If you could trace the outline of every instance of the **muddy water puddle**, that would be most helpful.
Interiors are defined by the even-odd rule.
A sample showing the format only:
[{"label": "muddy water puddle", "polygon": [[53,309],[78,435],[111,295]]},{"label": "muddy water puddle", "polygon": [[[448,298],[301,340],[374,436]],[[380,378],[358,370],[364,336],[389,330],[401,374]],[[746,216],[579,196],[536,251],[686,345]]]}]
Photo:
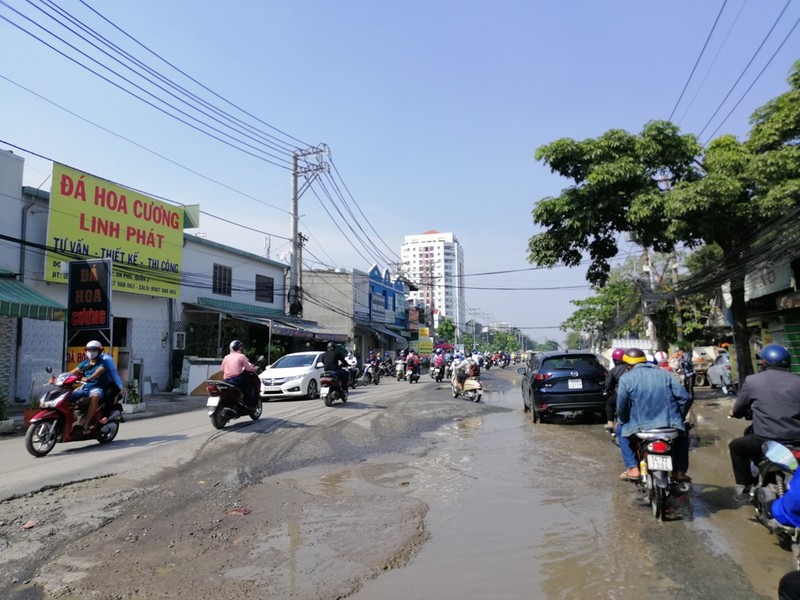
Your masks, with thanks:
[{"label": "muddy water puddle", "polygon": [[[713,493],[723,494],[721,485],[697,485],[684,520],[659,524],[637,497],[631,484],[615,481],[622,467],[618,452],[599,425],[570,420],[534,426],[520,408],[518,393],[485,393],[484,402],[514,409],[452,422],[427,436],[434,444],[415,455],[386,455],[355,465],[300,470],[281,478],[281,484],[330,501],[321,505],[312,517],[319,533],[331,522],[344,532],[350,527],[372,532],[367,554],[375,554],[386,545],[387,564],[382,569],[365,570],[364,557],[351,556],[350,578],[364,583],[350,598],[362,600],[569,598],[773,598],[781,566],[765,574],[757,569],[772,560],[791,561],[762,540],[755,547],[766,554],[743,568],[746,544],[735,538],[740,527],[743,536],[754,535],[754,526],[734,510],[721,510]],[[292,573],[309,572],[321,555],[313,553],[299,560]],[[325,552],[334,554],[364,538],[352,533],[337,546],[329,545]],[[390,546],[405,535],[406,553]],[[272,548],[282,534],[278,531],[264,545]],[[723,460],[721,444],[712,443],[713,451]],[[324,557],[339,569],[348,565]],[[419,522],[397,523],[398,518]],[[721,471],[719,463],[708,470]],[[704,473],[703,481],[714,480]]]}]

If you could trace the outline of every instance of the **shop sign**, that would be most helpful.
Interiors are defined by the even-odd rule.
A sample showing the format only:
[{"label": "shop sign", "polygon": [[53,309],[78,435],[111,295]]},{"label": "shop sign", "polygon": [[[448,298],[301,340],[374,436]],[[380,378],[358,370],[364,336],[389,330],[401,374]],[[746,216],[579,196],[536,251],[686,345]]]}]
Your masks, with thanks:
[{"label": "shop sign", "polygon": [[792,287],[792,276],[790,267],[788,261],[784,261],[773,265],[765,265],[760,268],[753,271],[745,276],[745,301],[747,301],[774,293]]}]

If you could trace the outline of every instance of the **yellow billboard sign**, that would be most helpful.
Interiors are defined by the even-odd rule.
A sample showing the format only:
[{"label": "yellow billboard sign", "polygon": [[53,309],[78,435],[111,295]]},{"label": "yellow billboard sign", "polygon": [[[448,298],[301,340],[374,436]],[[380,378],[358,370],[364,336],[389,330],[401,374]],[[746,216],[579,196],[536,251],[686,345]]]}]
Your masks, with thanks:
[{"label": "yellow billboard sign", "polygon": [[45,271],[45,281],[67,283],[68,271],[62,264],[70,261],[96,258],[112,260],[112,289],[117,291],[176,298],[179,292],[183,242],[183,208],[152,198],[128,188],[54,162],[51,188]]},{"label": "yellow billboard sign", "polygon": [[432,337],[420,337],[418,341],[418,350],[420,355],[430,355],[433,351],[434,345],[434,341]]},{"label": "yellow billboard sign", "polygon": [[428,327],[420,327],[419,330],[419,337],[428,337],[430,336],[430,332]]}]

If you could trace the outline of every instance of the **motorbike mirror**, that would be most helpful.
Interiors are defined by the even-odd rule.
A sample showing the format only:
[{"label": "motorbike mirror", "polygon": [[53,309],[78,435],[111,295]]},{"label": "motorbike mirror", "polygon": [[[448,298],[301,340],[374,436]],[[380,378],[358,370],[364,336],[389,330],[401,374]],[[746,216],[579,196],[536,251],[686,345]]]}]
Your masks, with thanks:
[{"label": "motorbike mirror", "polygon": [[45,369],[46,372],[48,373],[52,373],[53,371],[52,367],[48,366]]},{"label": "motorbike mirror", "polygon": [[798,467],[798,462],[791,450],[779,442],[773,441],[767,441],[762,444],[762,449],[766,458],[772,462],[792,472],[796,471]]}]

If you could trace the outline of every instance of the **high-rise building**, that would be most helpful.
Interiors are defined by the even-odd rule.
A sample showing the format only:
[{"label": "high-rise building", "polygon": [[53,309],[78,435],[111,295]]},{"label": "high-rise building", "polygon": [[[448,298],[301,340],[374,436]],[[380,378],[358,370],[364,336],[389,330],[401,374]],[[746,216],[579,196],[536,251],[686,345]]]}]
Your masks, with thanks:
[{"label": "high-rise building", "polygon": [[416,283],[420,289],[415,292],[410,292],[409,297],[416,304],[425,306],[427,314],[432,314],[433,320],[428,319],[428,325],[439,326],[444,319],[448,318],[454,323],[457,331],[462,332],[465,324],[466,307],[463,282],[464,270],[463,250],[453,233],[441,233],[433,229],[422,234],[404,236],[404,242],[401,248],[402,270],[409,280]]}]

